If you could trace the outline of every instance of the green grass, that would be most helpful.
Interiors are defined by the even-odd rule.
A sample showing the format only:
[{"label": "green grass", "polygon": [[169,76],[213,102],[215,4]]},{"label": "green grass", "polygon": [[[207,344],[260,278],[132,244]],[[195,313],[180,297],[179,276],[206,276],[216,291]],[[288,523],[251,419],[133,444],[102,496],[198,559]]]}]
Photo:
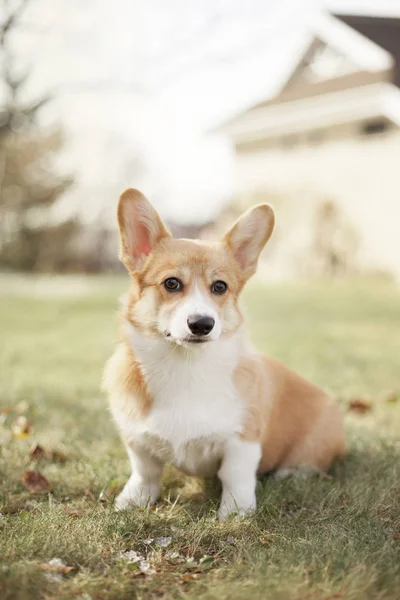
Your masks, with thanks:
[{"label": "green grass", "polygon": [[[110,599],[159,598],[323,600],[337,599],[398,599],[400,580],[400,293],[391,284],[377,283],[250,286],[245,297],[249,326],[254,344],[332,391],[346,408],[351,399],[366,399],[372,408],[364,414],[345,411],[350,450],[345,462],[334,469],[332,478],[275,482],[268,478],[260,482],[258,493],[259,509],[254,517],[220,524],[215,519],[219,485],[187,478],[170,468],[165,475],[162,501],[153,509],[114,514],[110,502],[129,474],[128,462],[100,391],[101,371],[116,339],[115,301],[128,282],[121,278],[43,281],[6,278],[0,280],[1,375],[0,380],[0,516],[0,599]],[[20,480],[26,470],[38,468],[52,485],[50,494],[34,495],[24,489]],[[38,466],[28,454],[33,443],[66,455],[65,462],[41,459]],[[133,550],[145,557],[156,573],[144,574],[136,565],[120,558],[121,553]],[[12,435],[12,424],[20,413],[33,422],[30,434],[25,440]],[[48,561],[56,557],[76,570],[65,576],[45,571]],[[162,547],[153,539],[159,536],[172,537],[170,545]]]}]

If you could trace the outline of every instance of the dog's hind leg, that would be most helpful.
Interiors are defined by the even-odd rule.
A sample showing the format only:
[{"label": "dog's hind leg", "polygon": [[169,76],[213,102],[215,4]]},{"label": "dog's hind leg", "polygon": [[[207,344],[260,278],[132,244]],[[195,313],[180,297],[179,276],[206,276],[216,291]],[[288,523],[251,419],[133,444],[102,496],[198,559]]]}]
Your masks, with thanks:
[{"label": "dog's hind leg", "polygon": [[317,467],[284,467],[280,469],[273,473],[273,480],[280,481],[289,477],[293,477],[303,479],[316,475],[323,477],[328,477],[325,471]]}]

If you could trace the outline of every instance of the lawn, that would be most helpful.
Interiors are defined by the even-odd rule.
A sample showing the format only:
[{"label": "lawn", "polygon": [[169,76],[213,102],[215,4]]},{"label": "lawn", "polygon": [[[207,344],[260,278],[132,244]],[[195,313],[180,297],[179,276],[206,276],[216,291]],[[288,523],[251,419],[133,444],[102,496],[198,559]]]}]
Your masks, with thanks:
[{"label": "lawn", "polygon": [[[128,280],[120,278],[40,280],[4,277],[0,281],[1,380],[0,389],[0,599],[112,599],[159,598],[323,600],[342,599],[398,599],[400,595],[400,291],[388,283],[328,283],[293,285],[251,285],[244,297],[250,332],[255,345],[332,391],[344,407],[350,451],[344,463],[335,467],[331,477],[277,482],[267,478],[259,482],[257,512],[253,518],[217,523],[215,516],[218,499],[218,484],[186,478],[172,468],[166,472],[162,499],[155,508],[121,513],[112,512],[112,500],[129,474],[128,462],[107,410],[107,401],[100,391],[101,368],[113,349],[117,327],[114,315],[118,298]],[[37,495],[25,488],[21,480],[28,470],[39,471],[51,485],[51,490]]]}]

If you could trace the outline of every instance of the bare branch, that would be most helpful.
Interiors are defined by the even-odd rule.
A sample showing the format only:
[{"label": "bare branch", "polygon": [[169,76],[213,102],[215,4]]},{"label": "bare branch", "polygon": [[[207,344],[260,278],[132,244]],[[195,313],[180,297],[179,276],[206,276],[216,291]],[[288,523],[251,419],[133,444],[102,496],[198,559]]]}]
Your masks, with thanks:
[{"label": "bare branch", "polygon": [[0,45],[4,45],[7,35],[17,23],[26,7],[32,0],[20,0],[20,2],[8,15],[5,20],[0,27]]},{"label": "bare branch", "polygon": [[40,108],[52,100],[53,100],[53,96],[51,94],[47,94],[49,95],[45,96],[39,100],[38,100],[30,105],[21,108],[21,112],[30,118],[32,118]]}]

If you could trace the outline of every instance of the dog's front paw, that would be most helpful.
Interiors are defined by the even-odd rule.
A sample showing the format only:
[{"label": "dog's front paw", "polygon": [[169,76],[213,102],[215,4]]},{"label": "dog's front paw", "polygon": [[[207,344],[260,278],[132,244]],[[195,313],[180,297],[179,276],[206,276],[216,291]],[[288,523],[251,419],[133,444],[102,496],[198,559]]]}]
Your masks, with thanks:
[{"label": "dog's front paw", "polygon": [[243,517],[250,516],[256,509],[256,502],[255,497],[251,499],[248,503],[239,505],[235,500],[232,495],[226,497],[225,498],[223,494],[218,514],[219,521],[223,521],[234,515],[238,517]]},{"label": "dog's front paw", "polygon": [[154,504],[158,499],[160,491],[160,486],[159,482],[149,483],[145,483],[135,478],[130,478],[122,491],[115,500],[115,509],[118,511],[136,506],[139,507],[145,507]]}]

